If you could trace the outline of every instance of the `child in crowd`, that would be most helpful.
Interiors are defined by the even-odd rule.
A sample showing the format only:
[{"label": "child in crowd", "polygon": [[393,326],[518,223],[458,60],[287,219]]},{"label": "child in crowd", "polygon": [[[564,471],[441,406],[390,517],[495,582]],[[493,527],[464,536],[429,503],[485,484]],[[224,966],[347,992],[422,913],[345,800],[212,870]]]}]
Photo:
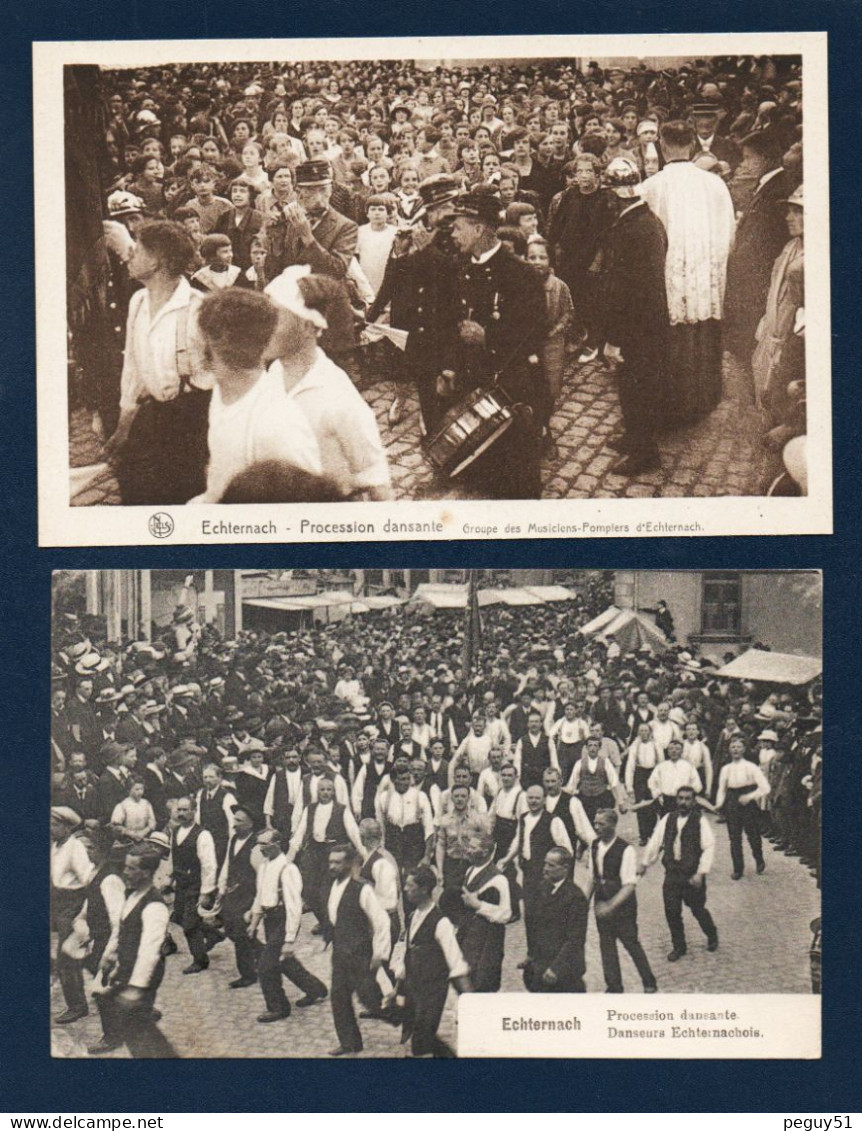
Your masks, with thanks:
[{"label": "child in crowd", "polygon": [[191,280],[193,286],[206,291],[222,290],[235,284],[241,272],[239,267],[233,264],[233,250],[230,238],[225,234],[215,233],[204,237],[199,250],[205,265],[194,273]]},{"label": "child in crowd", "polygon": [[561,390],[566,354],[566,339],[574,321],[574,307],[569,287],[555,275],[551,266],[547,240],[534,234],[527,243],[527,261],[539,274],[544,282],[548,314],[549,331],[543,346],[542,358],[549,394],[546,419],[542,423],[547,432],[553,408]]},{"label": "child in crowd", "polygon": [[387,202],[383,194],[372,194],[366,202],[366,213],[368,222],[359,227],[356,255],[363,272],[371,287],[374,297],[378,293],[397,230],[389,221]]}]

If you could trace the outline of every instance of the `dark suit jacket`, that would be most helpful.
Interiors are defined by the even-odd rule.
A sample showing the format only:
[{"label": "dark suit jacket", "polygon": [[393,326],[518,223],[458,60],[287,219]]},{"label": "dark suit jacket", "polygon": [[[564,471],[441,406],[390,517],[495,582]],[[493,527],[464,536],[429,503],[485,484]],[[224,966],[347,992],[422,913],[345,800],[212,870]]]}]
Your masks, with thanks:
[{"label": "dark suit jacket", "polygon": [[115,807],[128,796],[128,789],[126,781],[119,779],[107,768],[100,778],[99,783],[100,815],[103,824],[109,823]]},{"label": "dark suit jacket", "polygon": [[[730,167],[734,171],[740,163],[742,155],[739,148],[733,140],[716,134],[709,150],[719,161],[726,162]],[[703,150],[696,138],[691,147],[690,155],[693,159]]]},{"label": "dark suit jacket", "polygon": [[98,787],[91,785],[87,785],[83,799],[79,798],[78,794],[73,785],[69,784],[57,792],[52,798],[52,805],[66,806],[74,810],[84,821],[91,820],[99,820],[101,815],[100,797]]},{"label": "dark suit jacket", "polygon": [[264,214],[255,209],[249,209],[243,217],[239,225],[234,224],[236,213],[226,213],[219,217],[214,230],[217,233],[228,235],[231,240],[235,264],[243,271],[251,266],[251,244],[260,231],[265,219]]},{"label": "dark suit jacket", "polygon": [[755,347],[755,330],[765,311],[773,264],[788,240],[785,202],[791,187],[786,172],[781,170],[755,192],[738,222],[734,243],[728,262],[724,318],[729,337],[742,358],[748,362]]},{"label": "dark suit jacket", "polygon": [[588,901],[579,887],[567,878],[554,893],[548,893],[543,884],[532,901],[528,911],[531,944],[529,958],[537,968],[543,971],[550,968],[559,980],[554,987],[556,992],[577,992],[586,969],[585,944],[588,921]]},{"label": "dark suit jacket", "polygon": [[[665,279],[665,263],[667,239],[662,223],[651,211],[646,202],[641,202],[619,217],[609,233],[606,248],[604,291],[605,336],[608,342],[621,348],[627,365],[639,365],[645,358],[660,358],[665,351],[669,323]],[[661,381],[661,374],[655,365],[644,365],[644,370],[654,371],[653,380]]]}]

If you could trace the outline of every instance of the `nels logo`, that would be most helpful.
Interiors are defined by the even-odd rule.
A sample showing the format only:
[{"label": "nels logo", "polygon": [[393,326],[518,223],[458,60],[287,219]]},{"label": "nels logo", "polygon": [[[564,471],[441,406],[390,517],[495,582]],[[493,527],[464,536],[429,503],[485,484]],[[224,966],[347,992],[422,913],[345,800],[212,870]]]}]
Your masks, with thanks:
[{"label": "nels logo", "polygon": [[150,533],[154,538],[163,539],[168,537],[173,533],[174,527],[174,521],[168,513],[164,512],[158,512],[150,517],[148,521],[148,528]]}]

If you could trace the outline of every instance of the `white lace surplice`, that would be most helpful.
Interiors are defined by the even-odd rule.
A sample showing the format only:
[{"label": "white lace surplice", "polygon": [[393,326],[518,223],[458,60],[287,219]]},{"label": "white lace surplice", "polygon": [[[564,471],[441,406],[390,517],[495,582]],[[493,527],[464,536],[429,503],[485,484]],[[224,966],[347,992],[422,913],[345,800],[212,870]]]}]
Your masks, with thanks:
[{"label": "white lace surplice", "polygon": [[735,218],[731,196],[725,184],[716,174],[703,171],[689,162],[673,162],[640,185],[642,195],[664,226],[669,240],[665,271],[670,324],[692,324],[722,317],[728,255],[734,238]]}]

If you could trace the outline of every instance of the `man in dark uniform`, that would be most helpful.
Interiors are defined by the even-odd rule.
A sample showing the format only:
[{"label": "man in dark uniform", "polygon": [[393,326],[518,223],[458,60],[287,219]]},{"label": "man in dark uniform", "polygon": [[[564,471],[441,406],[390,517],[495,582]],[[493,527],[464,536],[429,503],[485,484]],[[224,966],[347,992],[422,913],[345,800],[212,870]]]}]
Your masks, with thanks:
[{"label": "man in dark uniform", "polygon": [[667,239],[662,223],[635,193],[641,176],[632,158],[613,158],[605,173],[605,184],[618,200],[619,214],[607,237],[604,305],[606,356],[621,355],[622,364],[616,372],[624,432],[618,440],[609,442],[622,453],[612,469],[620,476],[661,467],[656,439],[657,419],[668,355],[668,313],[665,282]]},{"label": "man in dark uniform", "polygon": [[476,485],[486,498],[537,498],[541,495],[539,422],[547,415],[548,388],[539,358],[546,331],[547,317],[543,284],[537,273],[503,247],[495,232],[500,222],[500,200],[496,196],[474,190],[456,201],[452,237],[462,257],[457,280],[458,330],[451,346],[454,370],[460,393],[499,386],[520,408],[516,410],[517,421],[474,466]]},{"label": "man in dark uniform", "polygon": [[555,993],[582,993],[586,990],[583,979],[586,968],[585,945],[588,922],[588,903],[581,889],[572,882],[573,856],[563,848],[555,847],[546,852],[542,866],[542,880],[531,909],[532,927],[523,977],[528,992]]},{"label": "man in dark uniform", "polygon": [[423,432],[426,437],[433,436],[451,397],[438,388],[444,346],[451,339],[457,320],[455,297],[456,252],[451,237],[452,212],[461,187],[457,179],[449,174],[439,173],[424,180],[419,187],[424,209],[424,223],[418,221],[396,239],[379,291],[367,314],[367,322],[374,322],[391,302],[391,325],[409,331],[403,360],[407,378],[415,383],[419,399]]},{"label": "man in dark uniform", "polygon": [[168,929],[168,911],[153,884],[153,877],[161,861],[161,855],[150,846],[140,845],[132,848],[126,855],[123,876],[128,893],[122,908],[116,941],[106,950],[99,967],[106,991],[95,996],[101,1017],[105,1043],[113,1047],[124,1042],[133,1058],[176,1058],[176,1052],[157,1027],[153,1004],[164,973],[164,958],[161,951]]}]

